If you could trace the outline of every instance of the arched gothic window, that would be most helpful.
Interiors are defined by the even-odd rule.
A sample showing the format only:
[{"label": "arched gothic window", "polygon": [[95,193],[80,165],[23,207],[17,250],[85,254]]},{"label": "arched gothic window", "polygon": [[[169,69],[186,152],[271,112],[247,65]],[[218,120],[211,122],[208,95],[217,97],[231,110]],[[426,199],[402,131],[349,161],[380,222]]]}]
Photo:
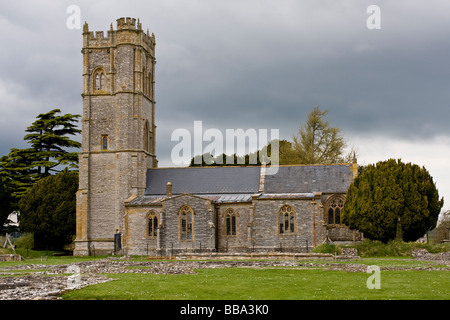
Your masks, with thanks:
[{"label": "arched gothic window", "polygon": [[158,217],[156,213],[152,211],[147,215],[147,236],[150,237],[155,237],[157,236],[158,224]]},{"label": "arched gothic window", "polygon": [[179,234],[180,240],[193,240],[193,232],[194,216],[194,212],[192,208],[188,205],[185,205],[180,209],[179,214]]},{"label": "arched gothic window", "polygon": [[342,196],[333,196],[327,201],[327,205],[325,206],[326,210],[326,220],[328,224],[334,224],[338,225],[341,224],[341,215],[345,200],[346,199]]},{"label": "arched gothic window", "polygon": [[94,91],[98,91],[105,90],[106,80],[106,75],[103,69],[100,68],[95,71],[94,70],[94,75],[93,77],[94,81],[93,85]]},{"label": "arched gothic window", "polygon": [[225,230],[225,234],[229,236],[233,236],[237,234],[237,213],[231,208],[230,208],[226,210],[224,217]]},{"label": "arched gothic window", "polygon": [[295,230],[295,213],[292,207],[288,205],[284,205],[279,209],[278,214],[279,234],[294,234]]},{"label": "arched gothic window", "polygon": [[108,150],[109,140],[108,135],[102,135],[101,138],[101,150]]}]

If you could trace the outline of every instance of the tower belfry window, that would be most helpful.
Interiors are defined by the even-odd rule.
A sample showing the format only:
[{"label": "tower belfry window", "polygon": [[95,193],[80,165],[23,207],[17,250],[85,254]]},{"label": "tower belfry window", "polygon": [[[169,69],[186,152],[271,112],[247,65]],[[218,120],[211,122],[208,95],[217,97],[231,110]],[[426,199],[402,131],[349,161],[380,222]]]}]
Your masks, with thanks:
[{"label": "tower belfry window", "polygon": [[108,136],[106,135],[102,135],[101,140],[101,150],[108,150]]},{"label": "tower belfry window", "polygon": [[105,90],[106,77],[104,72],[102,69],[98,69],[100,70],[95,71],[94,76],[94,91]]}]

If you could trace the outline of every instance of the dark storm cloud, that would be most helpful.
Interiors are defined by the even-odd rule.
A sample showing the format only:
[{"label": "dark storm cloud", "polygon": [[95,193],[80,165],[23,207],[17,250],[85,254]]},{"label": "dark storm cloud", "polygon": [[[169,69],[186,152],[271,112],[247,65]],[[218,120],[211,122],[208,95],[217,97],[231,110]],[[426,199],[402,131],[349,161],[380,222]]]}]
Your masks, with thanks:
[{"label": "dark storm cloud", "polygon": [[[448,17],[449,4],[445,1],[394,1],[228,1],[145,1],[144,2],[84,1],[39,2],[23,1],[8,3],[0,14],[1,42],[9,44],[0,51],[1,108],[9,118],[1,121],[2,129],[10,133],[7,138],[2,137],[0,149],[4,155],[23,135],[23,131],[37,114],[58,107],[69,113],[81,113],[81,30],[68,30],[66,26],[66,7],[73,4],[80,6],[83,21],[87,20],[91,30],[107,30],[121,16],[139,17],[144,27],[155,33],[157,44],[156,86],[158,138],[157,143],[161,157],[169,157],[171,131],[179,127],[191,127],[194,120],[203,120],[204,126],[219,128],[279,128],[281,137],[289,139],[305,119],[308,112],[316,105],[329,112],[330,123],[339,127],[348,135],[388,135],[399,138],[416,139],[450,134],[446,121],[450,117],[448,85],[450,41],[446,31],[450,29]],[[381,9],[381,30],[367,30],[367,6],[377,4]]]},{"label": "dark storm cloud", "polygon": [[[450,49],[445,30],[449,23],[438,5],[444,5],[435,1],[423,10],[423,4],[407,2],[394,6],[381,3],[383,23],[381,30],[370,31],[365,27],[367,5],[355,5],[351,8],[327,5],[320,9],[310,6],[313,18],[309,18],[301,6],[292,5],[292,15],[298,14],[299,20],[292,19],[287,22],[276,16],[278,12],[266,13],[271,18],[268,22],[256,14],[248,13],[248,21],[235,17],[223,18],[208,28],[197,28],[202,22],[194,21],[187,38],[179,37],[174,54],[180,59],[178,72],[165,73],[165,63],[169,63],[161,52],[166,40],[161,40],[160,52],[159,103],[160,120],[173,116],[169,110],[179,110],[178,116],[184,121],[201,119],[212,122],[218,127],[262,126],[283,128],[285,136],[290,136],[304,120],[308,111],[315,105],[330,111],[329,117],[345,131],[355,134],[388,134],[400,138],[414,139],[450,133],[445,123],[450,113],[445,106],[449,98],[447,76],[449,69],[446,57]],[[177,95],[170,94],[175,88]]]}]

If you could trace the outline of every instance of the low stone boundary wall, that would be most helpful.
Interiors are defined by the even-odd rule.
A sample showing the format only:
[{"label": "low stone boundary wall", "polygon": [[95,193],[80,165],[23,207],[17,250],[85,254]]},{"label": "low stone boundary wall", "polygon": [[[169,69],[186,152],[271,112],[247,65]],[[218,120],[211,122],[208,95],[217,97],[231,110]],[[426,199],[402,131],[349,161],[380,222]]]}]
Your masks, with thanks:
[{"label": "low stone boundary wall", "polygon": [[179,254],[171,256],[147,256],[147,259],[152,260],[166,259],[185,260],[207,260],[211,259],[216,260],[239,260],[260,259],[283,260],[313,259],[334,260],[335,256],[331,254],[315,253],[280,253],[276,252],[272,253],[223,253],[212,252],[208,253],[191,253]]},{"label": "low stone boundary wall", "polygon": [[2,254],[4,255],[0,255],[0,262],[7,261],[22,261],[23,259],[24,258],[20,255],[16,254]]}]

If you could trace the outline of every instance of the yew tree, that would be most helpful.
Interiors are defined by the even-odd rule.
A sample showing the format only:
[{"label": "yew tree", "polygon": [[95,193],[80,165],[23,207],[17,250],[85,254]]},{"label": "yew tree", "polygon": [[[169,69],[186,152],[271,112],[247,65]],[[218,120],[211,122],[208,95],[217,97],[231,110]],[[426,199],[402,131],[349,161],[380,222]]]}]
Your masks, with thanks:
[{"label": "yew tree", "polygon": [[443,198],[439,198],[438,191],[432,177],[426,169],[415,164],[404,163],[399,160],[390,159],[386,161],[381,161],[373,165],[368,165],[355,179],[348,189],[342,216],[342,222],[351,228],[363,232],[366,238],[386,242],[394,239],[401,234],[404,241],[414,241],[421,237],[429,230],[435,228],[443,203]]}]

